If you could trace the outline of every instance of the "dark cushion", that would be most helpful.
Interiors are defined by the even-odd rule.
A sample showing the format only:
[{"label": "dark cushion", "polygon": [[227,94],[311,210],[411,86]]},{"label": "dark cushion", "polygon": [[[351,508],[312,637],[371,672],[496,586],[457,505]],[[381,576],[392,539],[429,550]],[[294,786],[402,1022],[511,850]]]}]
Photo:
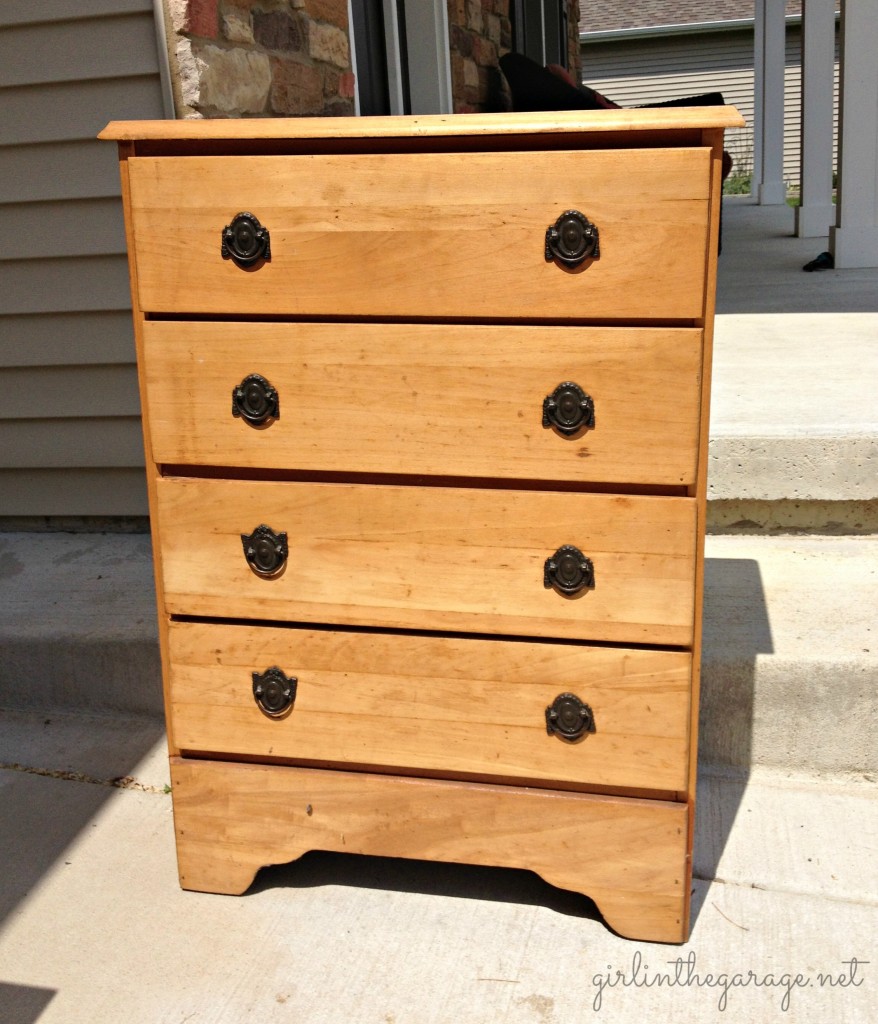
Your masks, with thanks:
[{"label": "dark cushion", "polygon": [[603,109],[614,106],[599,94],[586,86],[576,87],[524,55],[510,52],[499,59],[500,68],[509,83],[514,111],[537,111],[591,109]]},{"label": "dark cushion", "polygon": [[[577,86],[522,54],[511,52],[499,58],[499,65],[509,84],[514,111],[538,111],[617,108],[618,106],[598,92],[584,85]],[[724,105],[723,96],[718,91],[689,97],[685,97],[657,103],[644,104],[643,107],[677,107],[708,105]]]}]

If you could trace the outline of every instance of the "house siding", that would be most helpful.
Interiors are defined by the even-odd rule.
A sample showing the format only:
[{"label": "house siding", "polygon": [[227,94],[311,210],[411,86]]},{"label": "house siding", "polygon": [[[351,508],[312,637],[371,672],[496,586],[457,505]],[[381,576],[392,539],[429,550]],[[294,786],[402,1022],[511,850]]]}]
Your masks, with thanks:
[{"label": "house siding", "polygon": [[0,517],[141,516],[147,509],[126,254],[115,149],[94,138],[108,120],[164,116],[152,0],[7,0],[0,8],[0,100],[4,113],[0,139],[0,207],[6,243],[0,255],[0,493]]},{"label": "house siding", "polygon": [[[622,106],[636,106],[714,91],[721,92],[726,102],[735,105],[747,121],[746,128],[731,129],[726,134],[726,147],[735,160],[735,173],[750,174],[753,167],[754,70],[754,37],[752,29],[691,33],[589,43],[587,37],[583,41],[583,81]],[[786,34],[784,106],[784,178],[788,185],[798,186],[801,121],[801,29],[799,25],[790,25]],[[836,43],[835,111],[838,107],[838,37]]]}]

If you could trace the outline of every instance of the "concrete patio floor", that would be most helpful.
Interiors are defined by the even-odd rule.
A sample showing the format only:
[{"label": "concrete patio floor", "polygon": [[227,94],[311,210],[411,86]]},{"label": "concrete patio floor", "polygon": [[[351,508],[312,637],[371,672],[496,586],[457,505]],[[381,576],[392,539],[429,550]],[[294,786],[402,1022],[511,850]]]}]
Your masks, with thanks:
[{"label": "concrete patio floor", "polygon": [[[203,1024],[298,1022],[317,1024],[564,1024],[669,1020],[695,1024],[711,1021],[864,1024],[873,1020],[878,991],[876,829],[878,798],[868,782],[796,778],[758,771],[747,778],[703,777],[700,785],[691,938],[684,946],[652,945],[623,939],[607,930],[587,898],[553,889],[528,872],[311,852],[291,865],[265,869],[243,898],[183,892],[177,884],[170,798],[160,728],[154,721],[21,714],[6,717],[0,737],[4,750],[31,763],[65,766],[54,775],[8,770],[0,773],[4,877],[0,937],[0,1018],[6,1024]],[[648,981],[661,973],[680,981],[651,988]],[[123,777],[125,789],[105,784]],[[741,976],[732,988],[722,976]]]},{"label": "concrete patio floor", "polygon": [[[163,729],[158,717],[154,619],[147,538],[82,536],[67,551],[60,540],[35,533],[0,548],[0,640],[9,656],[0,676],[0,723],[0,1024],[274,1024],[580,1024],[585,1021],[872,1024],[878,1004],[878,793],[875,775],[876,663],[874,628],[876,540],[867,538],[718,536],[709,540],[714,604],[710,639],[716,683],[707,699],[694,861],[692,935],[684,946],[650,945],[614,936],[587,898],[555,889],[528,872],[312,852],[293,864],[265,869],[243,898],[183,892],[177,881]],[[727,203],[719,284],[712,439],[713,499],[743,509],[799,503],[809,517],[826,504],[865,521],[876,489],[874,387],[878,333],[878,270],[802,273],[801,266],[827,246],[824,240],[792,239],[792,210]],[[55,597],[23,590],[31,569]],[[743,699],[751,734],[737,743]],[[805,452],[814,467],[796,475]]]}]

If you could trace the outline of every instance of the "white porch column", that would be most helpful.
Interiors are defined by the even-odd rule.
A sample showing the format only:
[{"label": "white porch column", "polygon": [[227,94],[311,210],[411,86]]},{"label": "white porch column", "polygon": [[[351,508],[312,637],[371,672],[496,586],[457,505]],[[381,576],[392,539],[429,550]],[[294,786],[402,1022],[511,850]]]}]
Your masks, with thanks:
[{"label": "white porch column", "polygon": [[783,176],[784,89],[785,47],[785,0],[756,0],[755,6],[754,159],[753,193],[761,205],[785,203],[786,191]]},{"label": "white porch column", "polygon": [[842,1],[841,22],[841,76],[837,226],[830,230],[830,247],[833,252],[836,267],[878,267],[878,59],[878,18],[872,3]]},{"label": "white porch column", "polygon": [[834,0],[804,0],[802,24],[802,60],[800,181],[801,185],[800,206],[794,211],[797,237],[820,237],[828,235],[830,226],[835,223],[835,208],[832,202],[834,45],[835,27]]}]

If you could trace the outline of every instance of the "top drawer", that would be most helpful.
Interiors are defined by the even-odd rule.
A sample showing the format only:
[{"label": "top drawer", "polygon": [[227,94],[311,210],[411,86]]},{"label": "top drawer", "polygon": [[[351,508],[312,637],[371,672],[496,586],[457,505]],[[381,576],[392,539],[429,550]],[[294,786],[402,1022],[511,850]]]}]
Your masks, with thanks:
[{"label": "top drawer", "polygon": [[[702,316],[707,230],[710,152],[707,147],[565,152],[425,153],[224,157],[134,157],[128,161],[140,307],[146,312],[241,313],[258,315],[542,318],[561,319],[694,319]],[[568,210],[578,210],[599,230],[599,254],[572,268],[546,256],[546,231]],[[244,268],[221,253],[223,229],[244,211],[254,216],[269,233],[269,257]]]}]

